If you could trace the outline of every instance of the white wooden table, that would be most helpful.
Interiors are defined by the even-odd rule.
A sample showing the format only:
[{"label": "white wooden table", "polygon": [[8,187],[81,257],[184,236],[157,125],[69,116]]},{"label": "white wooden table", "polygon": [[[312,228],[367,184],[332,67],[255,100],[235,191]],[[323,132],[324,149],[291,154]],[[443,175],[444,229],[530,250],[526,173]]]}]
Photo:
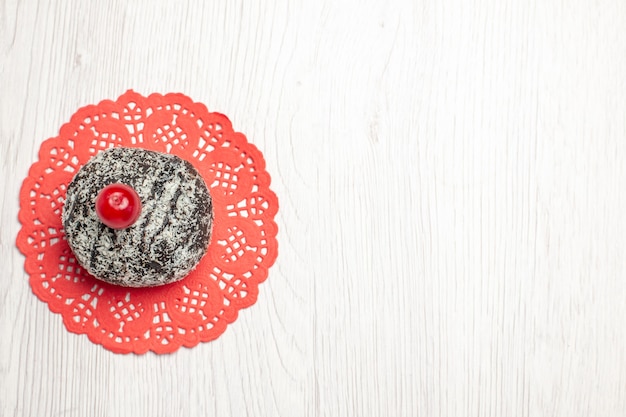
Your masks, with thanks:
[{"label": "white wooden table", "polygon": [[[0,157],[1,161],[0,302],[0,416],[493,416],[624,417],[626,409],[626,1],[548,0],[266,1],[158,1],[0,0]],[[279,198],[280,255],[257,299],[217,341],[167,355],[116,355],[64,329],[62,321],[31,293],[16,245],[19,186],[40,147],[80,106],[119,96],[130,87],[141,93],[180,91],[229,116],[235,126],[263,151]]]}]

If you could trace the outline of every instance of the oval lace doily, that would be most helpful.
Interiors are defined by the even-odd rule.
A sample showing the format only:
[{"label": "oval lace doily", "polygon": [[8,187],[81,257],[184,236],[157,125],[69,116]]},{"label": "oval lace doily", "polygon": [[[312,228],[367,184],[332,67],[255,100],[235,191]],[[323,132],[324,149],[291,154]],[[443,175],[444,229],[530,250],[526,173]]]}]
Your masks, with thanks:
[{"label": "oval lace doily", "polygon": [[[32,165],[21,189],[19,218],[22,227],[17,237],[17,246],[26,257],[25,266],[33,293],[48,305],[53,312],[60,313],[68,330],[78,334],[87,334],[91,341],[117,353],[173,352],[181,346],[189,347],[215,339],[237,318],[238,311],[256,302],[259,283],[264,281],[277,255],[277,228],[274,218],[278,208],[277,196],[269,189],[270,181],[262,154],[243,134],[234,132],[227,117],[218,113],[210,113],[203,104],[194,102],[183,94],[153,94],[146,98],[129,90],[116,101],[107,100],[79,109],[60,130],[59,135],[44,142],[39,150],[39,161]],[[208,251],[195,270],[179,282],[156,288],[133,289],[109,285],[90,276],[76,261],[65,239],[61,221],[61,213],[67,186],[79,168],[98,152],[112,146],[137,147],[174,154],[192,163],[205,179],[214,200],[214,230]]]}]

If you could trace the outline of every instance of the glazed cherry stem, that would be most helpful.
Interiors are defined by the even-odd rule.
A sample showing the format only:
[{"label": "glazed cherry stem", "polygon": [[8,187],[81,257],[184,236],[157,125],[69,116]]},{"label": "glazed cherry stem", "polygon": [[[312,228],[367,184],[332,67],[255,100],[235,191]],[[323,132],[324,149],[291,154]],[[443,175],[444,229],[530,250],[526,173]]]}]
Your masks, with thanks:
[{"label": "glazed cherry stem", "polygon": [[95,210],[101,222],[112,229],[121,230],[129,227],[135,223],[141,214],[141,201],[139,196],[133,188],[127,185],[118,183],[105,186],[98,194],[95,201]]}]

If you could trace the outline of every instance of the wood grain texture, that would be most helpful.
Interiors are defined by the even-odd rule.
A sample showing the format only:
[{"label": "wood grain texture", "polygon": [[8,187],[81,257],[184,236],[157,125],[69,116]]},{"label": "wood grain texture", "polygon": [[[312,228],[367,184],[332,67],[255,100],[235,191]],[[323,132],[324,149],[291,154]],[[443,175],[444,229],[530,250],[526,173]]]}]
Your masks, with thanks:
[{"label": "wood grain texture", "polygon": [[[0,232],[0,416],[489,416],[624,417],[626,408],[626,117],[626,3],[621,0],[541,0],[288,1],[159,1],[0,0],[0,138],[2,225]],[[51,137],[79,106],[120,95],[130,87],[141,93],[180,91],[228,116],[264,152],[279,200],[280,256],[257,300],[217,341],[167,356],[120,356],[66,331],[60,319],[31,294],[16,245],[19,186],[44,139]]]}]

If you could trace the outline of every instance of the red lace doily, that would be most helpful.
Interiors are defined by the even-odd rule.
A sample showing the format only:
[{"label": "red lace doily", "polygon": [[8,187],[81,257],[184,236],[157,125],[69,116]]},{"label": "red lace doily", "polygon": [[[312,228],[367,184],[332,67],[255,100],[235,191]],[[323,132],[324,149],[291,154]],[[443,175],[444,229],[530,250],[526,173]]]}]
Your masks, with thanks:
[{"label": "red lace doily", "polygon": [[[262,154],[243,134],[234,132],[227,117],[218,113],[210,113],[205,106],[181,94],[153,94],[146,98],[129,90],[116,101],[107,100],[79,109],[60,130],[59,135],[44,142],[40,148],[39,161],[32,165],[21,189],[19,218],[22,227],[17,237],[17,246],[26,257],[25,266],[34,294],[48,305],[53,312],[60,313],[68,330],[78,334],[87,334],[91,341],[117,353],[173,352],[181,346],[189,347],[215,339],[237,318],[238,311],[256,302],[259,283],[264,281],[277,255],[277,228],[274,218],[278,208],[277,198],[269,188],[270,180]],[[79,168],[98,152],[112,146],[137,147],[174,154],[192,163],[205,179],[214,200],[214,229],[208,252],[191,274],[179,282],[156,288],[132,289],[109,285],[90,276],[76,261],[65,239],[61,221],[61,213],[67,186]]]}]

